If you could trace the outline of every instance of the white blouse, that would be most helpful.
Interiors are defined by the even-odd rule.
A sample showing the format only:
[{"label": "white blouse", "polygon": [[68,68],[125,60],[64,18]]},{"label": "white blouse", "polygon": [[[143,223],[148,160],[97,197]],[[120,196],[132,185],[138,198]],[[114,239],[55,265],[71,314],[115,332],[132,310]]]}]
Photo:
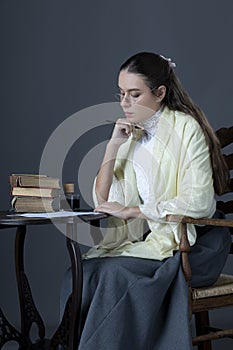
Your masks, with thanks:
[{"label": "white blouse", "polygon": [[160,108],[151,118],[140,124],[145,129],[141,138],[137,143],[135,147],[133,158],[133,165],[136,177],[136,180],[139,194],[144,204],[155,202],[154,193],[155,179],[153,175],[153,168],[155,160],[154,161],[153,152],[155,140],[155,136],[159,120],[162,111]]}]

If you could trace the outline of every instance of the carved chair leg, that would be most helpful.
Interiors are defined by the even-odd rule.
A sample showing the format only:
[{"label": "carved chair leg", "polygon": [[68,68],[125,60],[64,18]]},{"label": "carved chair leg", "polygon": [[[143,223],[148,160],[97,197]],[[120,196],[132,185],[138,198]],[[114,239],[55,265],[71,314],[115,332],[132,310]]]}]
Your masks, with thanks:
[{"label": "carved chair leg", "polygon": [[[197,335],[201,335],[207,333],[207,329],[209,325],[209,316],[208,311],[204,311],[202,312],[196,313],[195,316],[196,333]],[[207,340],[205,341],[199,343],[201,344],[198,344],[198,350],[212,350],[211,340]]]}]

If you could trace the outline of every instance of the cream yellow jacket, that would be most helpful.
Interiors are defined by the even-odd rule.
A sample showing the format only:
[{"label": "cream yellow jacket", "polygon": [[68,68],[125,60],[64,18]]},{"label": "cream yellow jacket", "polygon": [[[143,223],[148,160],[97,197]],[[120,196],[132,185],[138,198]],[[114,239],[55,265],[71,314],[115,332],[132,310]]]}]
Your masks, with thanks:
[{"label": "cream yellow jacket", "polygon": [[[94,247],[86,254],[85,258],[123,255],[162,260],[173,255],[173,251],[179,247],[181,224],[166,223],[165,219],[167,214],[187,215],[195,218],[210,217],[215,213],[215,204],[212,173],[208,148],[201,127],[191,116],[165,108],[160,118],[155,138],[153,154],[153,176],[155,180],[154,189],[155,202],[143,204],[139,197],[133,165],[133,154],[137,139],[130,138],[127,142],[120,147],[115,164],[114,176],[108,199],[110,201],[117,201],[126,206],[138,206],[143,214],[148,218],[147,222],[151,232],[143,242],[142,237],[144,226],[144,220],[136,218],[126,221],[113,217],[109,218],[109,224],[105,237],[99,245]],[[188,236],[191,246],[195,243],[196,237],[195,226],[188,224]],[[96,201],[95,192],[93,190],[94,201]],[[145,151],[145,157],[148,156]]]}]

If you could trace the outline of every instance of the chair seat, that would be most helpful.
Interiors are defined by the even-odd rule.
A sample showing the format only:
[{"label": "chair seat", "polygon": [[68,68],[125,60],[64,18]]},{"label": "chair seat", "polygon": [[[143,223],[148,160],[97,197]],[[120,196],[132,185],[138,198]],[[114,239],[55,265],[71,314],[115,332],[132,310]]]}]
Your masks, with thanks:
[{"label": "chair seat", "polygon": [[215,296],[219,296],[233,294],[233,275],[221,274],[217,281],[211,286],[207,287],[193,288],[192,291],[192,299],[195,300],[211,297]]}]

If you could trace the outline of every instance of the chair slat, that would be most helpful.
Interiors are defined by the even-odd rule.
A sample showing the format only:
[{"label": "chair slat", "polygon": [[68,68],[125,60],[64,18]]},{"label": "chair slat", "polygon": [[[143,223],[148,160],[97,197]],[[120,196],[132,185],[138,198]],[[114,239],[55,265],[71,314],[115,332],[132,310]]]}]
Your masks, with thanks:
[{"label": "chair slat", "polygon": [[225,154],[223,155],[226,162],[229,170],[232,170],[233,168],[233,154],[225,155]]},{"label": "chair slat", "polygon": [[231,178],[229,182],[228,186],[225,186],[224,193],[222,193],[222,195],[232,192],[233,192],[233,178]]},{"label": "chair slat", "polygon": [[221,128],[215,132],[220,142],[222,148],[223,148],[232,143],[233,143],[233,125],[232,127],[226,128]]},{"label": "chair slat", "polygon": [[217,201],[217,209],[221,210],[222,211],[226,214],[232,214],[233,212],[233,200],[226,202],[221,201]]},{"label": "chair slat", "polygon": [[233,192],[233,178],[231,178],[230,181],[228,188],[229,186],[229,192]]}]

